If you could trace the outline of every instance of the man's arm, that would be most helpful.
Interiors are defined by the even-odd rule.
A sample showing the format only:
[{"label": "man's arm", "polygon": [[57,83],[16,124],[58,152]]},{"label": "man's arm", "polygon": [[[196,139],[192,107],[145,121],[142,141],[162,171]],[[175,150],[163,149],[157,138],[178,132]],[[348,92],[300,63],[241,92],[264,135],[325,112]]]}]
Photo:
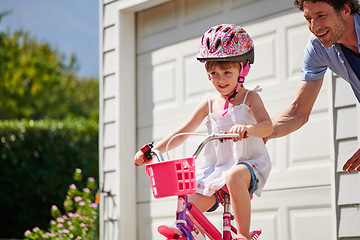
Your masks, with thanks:
[{"label": "man's arm", "polygon": [[299,86],[293,103],[282,111],[272,119],[273,125],[273,133],[265,140],[272,138],[276,138],[284,136],[289,134],[295,131],[305,124],[308,120],[310,114],[312,110],[313,106],[321,88],[323,81],[323,76],[321,79],[314,81],[302,81]]}]

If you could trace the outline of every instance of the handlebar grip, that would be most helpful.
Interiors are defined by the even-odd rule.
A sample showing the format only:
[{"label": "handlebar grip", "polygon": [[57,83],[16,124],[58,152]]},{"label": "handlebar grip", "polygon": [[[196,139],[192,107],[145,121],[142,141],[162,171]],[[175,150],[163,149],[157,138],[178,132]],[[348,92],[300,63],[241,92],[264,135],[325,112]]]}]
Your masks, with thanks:
[{"label": "handlebar grip", "polygon": [[151,150],[153,146],[153,143],[148,143],[150,144],[146,144],[140,149],[144,154],[147,159],[150,160],[152,159]]},{"label": "handlebar grip", "polygon": [[[230,140],[239,136],[238,134],[234,133],[229,133],[225,132],[222,134],[214,134],[219,138],[225,140]],[[248,133],[246,130],[243,136],[244,139],[248,137]]]}]

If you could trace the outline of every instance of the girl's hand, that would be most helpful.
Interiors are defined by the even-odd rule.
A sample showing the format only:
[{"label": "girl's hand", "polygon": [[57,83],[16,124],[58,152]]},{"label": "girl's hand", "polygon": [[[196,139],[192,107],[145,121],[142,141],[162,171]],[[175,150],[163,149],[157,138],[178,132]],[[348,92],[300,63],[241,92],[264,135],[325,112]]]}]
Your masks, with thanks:
[{"label": "girl's hand", "polygon": [[229,133],[235,133],[239,134],[239,137],[233,139],[234,141],[235,142],[240,141],[244,138],[246,138],[249,130],[249,127],[246,125],[235,125],[230,129]]},{"label": "girl's hand", "polygon": [[151,161],[152,160],[147,159],[140,149],[135,155],[134,158],[134,163],[136,166],[140,166],[147,163]]}]

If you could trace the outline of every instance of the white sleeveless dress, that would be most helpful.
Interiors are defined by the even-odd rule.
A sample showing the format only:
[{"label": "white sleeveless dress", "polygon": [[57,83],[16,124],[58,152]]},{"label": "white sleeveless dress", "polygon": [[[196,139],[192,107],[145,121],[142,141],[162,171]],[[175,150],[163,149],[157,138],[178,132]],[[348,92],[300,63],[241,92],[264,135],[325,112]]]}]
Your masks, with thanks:
[{"label": "white sleeveless dress", "polygon": [[[205,145],[204,156],[196,170],[197,188],[197,193],[208,196],[212,195],[225,184],[225,172],[241,162],[245,162],[252,166],[256,175],[259,180],[258,184],[258,188],[255,192],[256,196],[260,196],[271,169],[271,162],[266,148],[262,138],[252,136],[248,136],[247,138],[237,142],[234,142],[230,140],[222,143],[218,140],[214,140]],[[231,127],[237,124],[255,124],[256,121],[250,109],[245,103],[249,90],[245,96],[243,103],[228,109],[228,111],[223,117],[221,112],[216,112],[212,113],[211,108],[211,102],[209,98],[209,113],[206,124],[209,134],[223,133],[225,131],[229,131]]]}]

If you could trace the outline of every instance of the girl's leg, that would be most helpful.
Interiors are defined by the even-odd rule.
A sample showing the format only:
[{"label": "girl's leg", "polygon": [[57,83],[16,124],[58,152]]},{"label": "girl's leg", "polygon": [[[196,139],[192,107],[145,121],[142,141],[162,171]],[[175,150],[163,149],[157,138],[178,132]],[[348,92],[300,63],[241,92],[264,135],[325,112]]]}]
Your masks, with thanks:
[{"label": "girl's leg", "polygon": [[189,202],[193,203],[201,212],[204,212],[211,208],[216,202],[216,199],[214,195],[210,196],[207,196],[199,194],[196,193],[189,196],[188,197]]},{"label": "girl's leg", "polygon": [[227,186],[229,190],[230,194],[230,199],[234,216],[235,217],[237,230],[238,231],[237,238],[245,237],[250,240],[250,226],[251,210],[249,189],[251,180],[251,175],[249,170],[244,164],[239,164],[228,171],[225,178]]}]

